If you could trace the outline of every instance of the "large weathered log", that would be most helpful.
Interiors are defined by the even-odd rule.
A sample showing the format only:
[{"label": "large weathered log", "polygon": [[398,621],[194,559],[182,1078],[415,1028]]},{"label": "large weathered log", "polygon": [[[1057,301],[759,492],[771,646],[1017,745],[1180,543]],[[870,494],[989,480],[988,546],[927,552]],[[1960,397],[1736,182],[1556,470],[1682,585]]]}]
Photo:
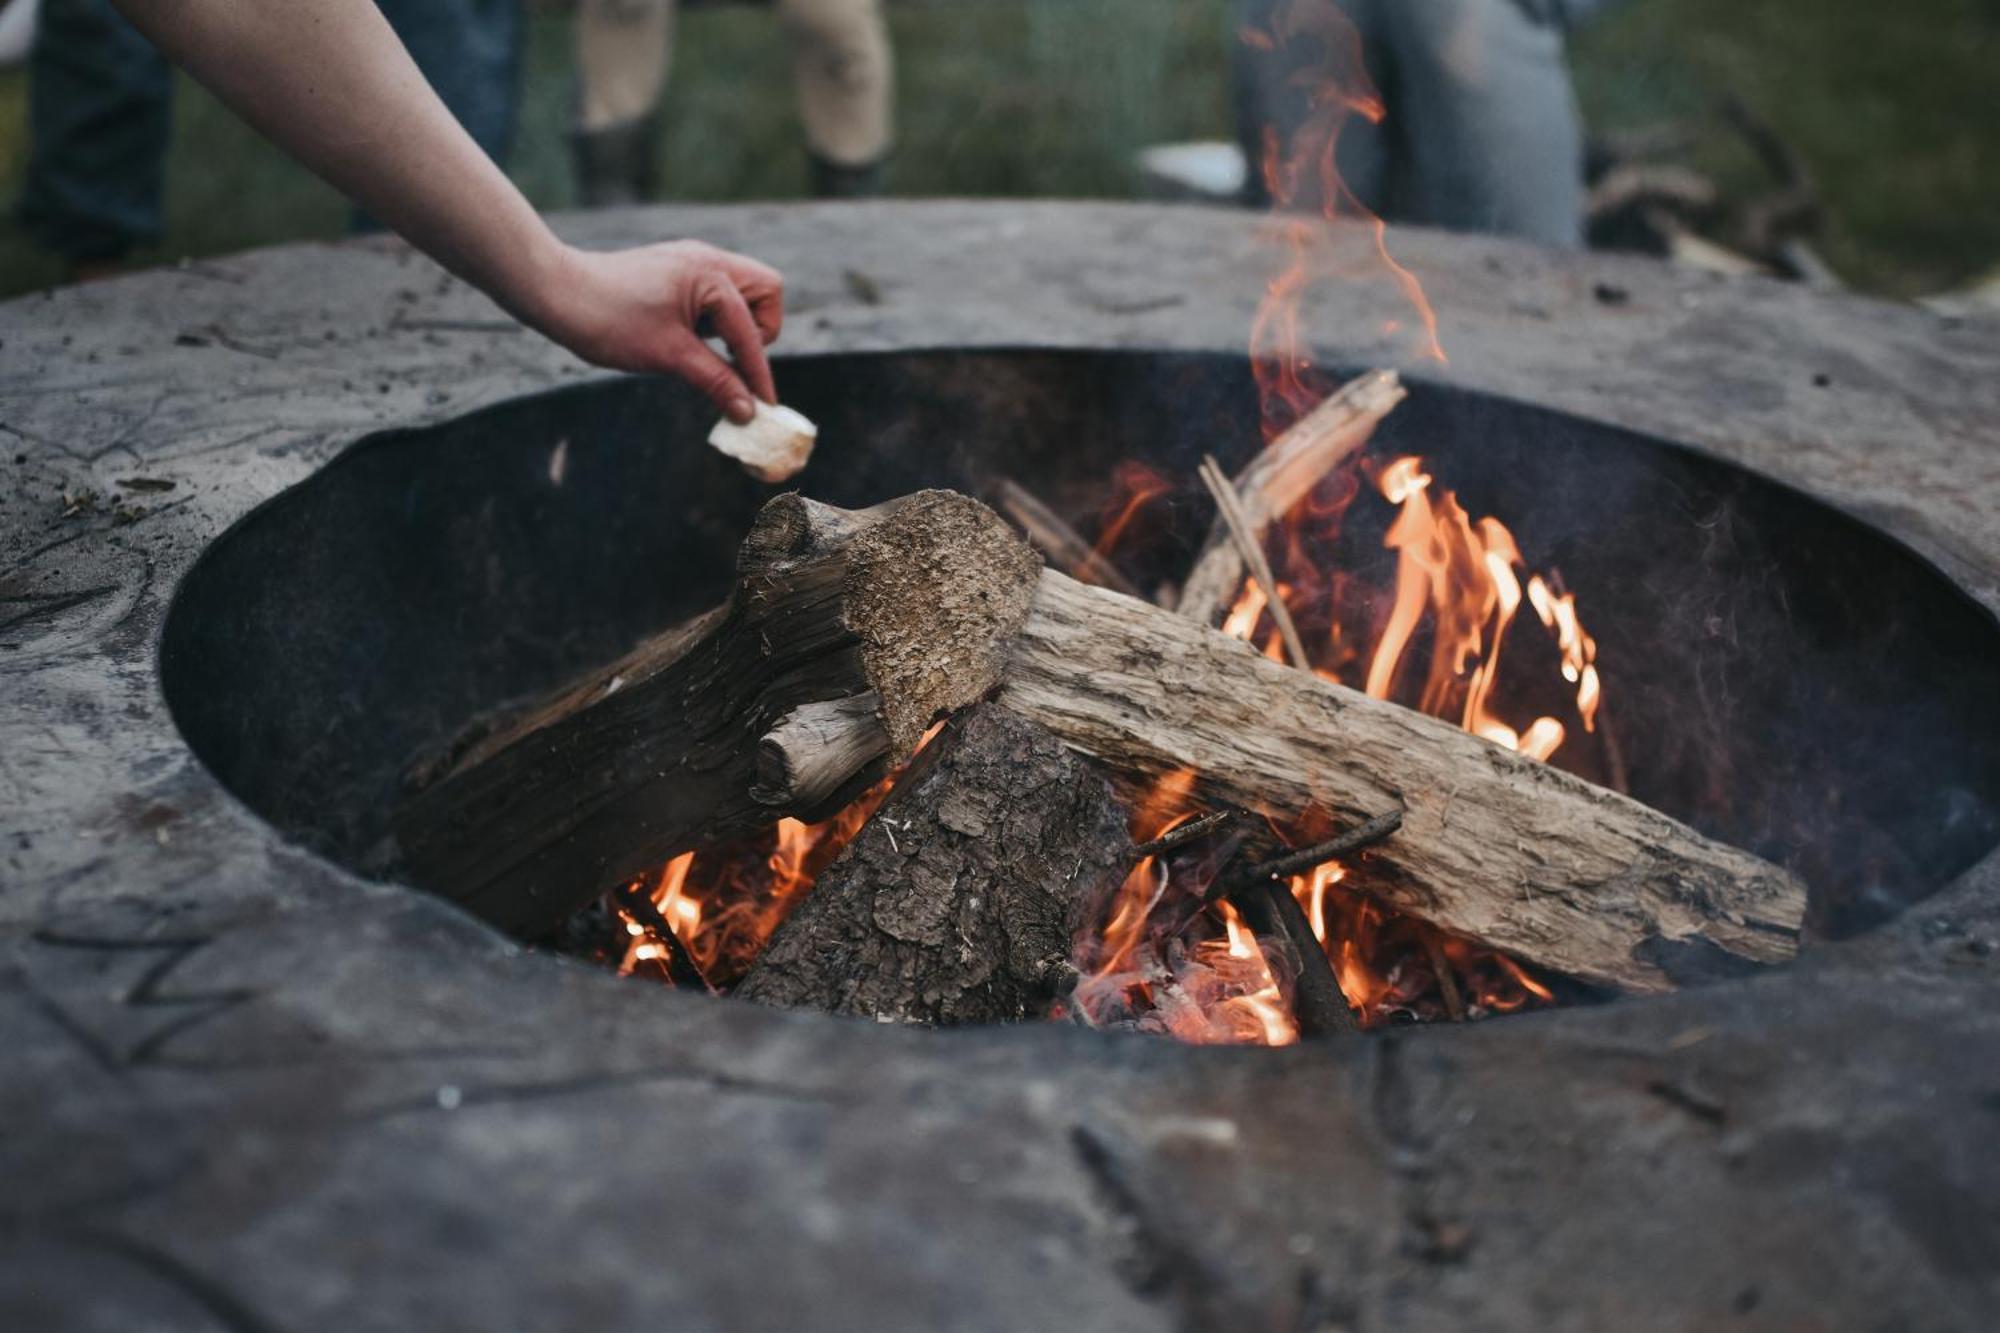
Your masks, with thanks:
[{"label": "large weathered log", "polygon": [[[1000,685],[998,702],[1113,770],[1144,776],[1194,770],[1198,798],[1287,817],[1356,821],[1401,806],[1405,831],[1371,860],[1371,890],[1406,912],[1535,964],[1618,989],[1655,992],[1714,964],[1781,961],[1794,953],[1805,891],[1790,875],[1629,800],[1427,717],[1266,660],[1249,647],[1167,611],[1049,572],[995,514],[962,497],[925,493],[901,505],[855,515],[791,497],[772,502],[746,543],[735,601],[667,664],[615,692],[570,691],[583,704],[552,723],[484,738],[485,761],[456,767],[397,821],[413,865],[503,925],[545,919],[697,840],[768,822],[777,809],[752,795],[758,741],[799,705],[877,691],[888,760],[907,755],[928,722]],[[872,753],[866,735],[852,735],[851,752]]]},{"label": "large weathered log", "polygon": [[1718,843],[1637,802],[1487,742],[1444,722],[1270,661],[1242,642],[1195,626],[1180,616],[1043,571],[1035,604],[1009,656],[998,700],[1114,770],[1152,774],[1194,770],[1198,797],[1287,817],[1311,815],[1358,822],[1399,804],[1405,812],[1402,833],[1371,859],[1370,890],[1403,911],[1538,965],[1623,991],[1651,992],[1729,964],[1778,962],[1794,955],[1806,891],[1790,874],[1752,855]]},{"label": "large weathered log", "polygon": [[1042,1015],[1063,980],[1076,932],[1099,917],[1130,864],[1125,813],[1104,777],[1044,729],[993,705],[979,705],[959,715],[912,763],[882,806],[777,931],[736,994],[762,1003],[941,1025],[1017,1020]]},{"label": "large weathered log", "polygon": [[[785,496],[767,504],[744,542],[730,604],[645,643],[619,663],[531,708],[477,723],[437,757],[418,765],[393,823],[405,873],[509,930],[532,934],[551,927],[584,902],[683,849],[765,827],[783,813],[808,817],[854,794],[889,764],[907,757],[933,719],[977,700],[997,683],[1002,650],[1027,612],[1040,562],[995,514],[973,501],[944,492],[926,492],[853,514]],[[782,763],[804,707],[875,692],[880,735],[843,752],[853,769],[843,781],[820,765],[800,774]]]}]

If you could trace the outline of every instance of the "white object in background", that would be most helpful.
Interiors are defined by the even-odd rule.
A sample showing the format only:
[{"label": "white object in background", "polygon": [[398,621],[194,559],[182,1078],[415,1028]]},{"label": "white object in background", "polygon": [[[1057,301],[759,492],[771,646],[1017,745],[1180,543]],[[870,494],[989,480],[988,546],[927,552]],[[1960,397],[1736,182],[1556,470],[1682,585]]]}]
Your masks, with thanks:
[{"label": "white object in background", "polygon": [[1249,179],[1249,167],[1238,144],[1220,141],[1198,141],[1149,146],[1138,154],[1138,163],[1144,176],[1156,190],[1172,196],[1231,202],[1239,199]]},{"label": "white object in background", "polygon": [[793,409],[758,401],[752,422],[741,426],[724,419],[715,426],[708,438],[710,444],[722,453],[738,460],[748,471],[769,484],[788,480],[804,468],[813,450],[817,434],[817,425]]},{"label": "white object in background", "polygon": [[23,62],[31,45],[37,22],[40,0],[12,0],[0,6],[0,67],[12,66]]}]

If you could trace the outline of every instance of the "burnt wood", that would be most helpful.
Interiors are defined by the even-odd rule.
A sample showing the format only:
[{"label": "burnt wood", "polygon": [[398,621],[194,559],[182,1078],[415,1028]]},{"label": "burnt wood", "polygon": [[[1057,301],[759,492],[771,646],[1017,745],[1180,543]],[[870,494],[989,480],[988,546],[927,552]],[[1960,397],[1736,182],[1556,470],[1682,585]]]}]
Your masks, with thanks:
[{"label": "burnt wood", "polygon": [[1773,963],[1793,957],[1806,902],[1805,886],[1779,866],[1715,841],[1644,805],[1427,716],[1266,659],[1245,643],[1195,625],[1179,615],[1044,571],[1032,612],[1012,646],[998,700],[1118,772],[1152,776],[1193,770],[1195,800],[1293,818],[1363,821],[1400,806],[1403,832],[1371,857],[1370,891],[1400,910],[1529,962],[1617,990],[1652,993],[1674,987],[1678,958],[1712,954],[1736,962]]},{"label": "burnt wood", "polygon": [[736,994],[762,1003],[937,1025],[1011,1021],[1042,1016],[1066,977],[1076,934],[1099,919],[1131,862],[1126,813],[1106,778],[1044,728],[989,703],[964,711],[912,762],[882,806],[777,931]]},{"label": "burnt wood", "polygon": [[[784,495],[765,506],[742,545],[736,586],[729,604],[651,639],[616,664],[534,706],[474,724],[440,754],[417,763],[393,823],[404,870],[419,883],[518,934],[537,935],[598,894],[688,848],[765,827],[784,813],[810,817],[853,796],[889,764],[907,758],[933,719],[974,701],[997,684],[1002,647],[1025,616],[1039,562],[990,509],[948,492],[923,492],[865,511],[848,513]],[[766,735],[781,753],[802,707],[876,692],[881,741],[845,751],[856,766],[843,783],[821,770],[790,795],[758,779]]]}]

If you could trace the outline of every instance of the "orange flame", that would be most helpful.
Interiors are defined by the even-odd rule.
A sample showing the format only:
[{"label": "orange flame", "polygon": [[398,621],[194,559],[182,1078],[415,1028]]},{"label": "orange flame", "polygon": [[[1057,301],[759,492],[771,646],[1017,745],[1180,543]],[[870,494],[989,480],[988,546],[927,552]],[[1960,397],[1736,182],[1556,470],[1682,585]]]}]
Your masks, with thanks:
[{"label": "orange flame", "polygon": [[1416,276],[1390,254],[1385,223],[1348,188],[1337,167],[1341,135],[1353,117],[1380,124],[1387,109],[1365,66],[1360,33],[1333,0],[1286,0],[1275,12],[1269,29],[1247,29],[1242,36],[1247,45],[1281,56],[1288,52],[1307,57],[1290,80],[1306,94],[1310,111],[1286,144],[1272,126],[1264,131],[1260,169],[1276,210],[1285,216],[1279,228],[1291,260],[1270,283],[1253,323],[1250,346],[1261,397],[1267,441],[1324,398],[1330,387],[1314,366],[1301,326],[1300,304],[1319,278],[1344,275],[1330,248],[1331,235],[1313,221],[1350,218],[1368,226],[1376,260],[1414,311],[1422,331],[1417,355],[1444,363],[1435,311]]}]

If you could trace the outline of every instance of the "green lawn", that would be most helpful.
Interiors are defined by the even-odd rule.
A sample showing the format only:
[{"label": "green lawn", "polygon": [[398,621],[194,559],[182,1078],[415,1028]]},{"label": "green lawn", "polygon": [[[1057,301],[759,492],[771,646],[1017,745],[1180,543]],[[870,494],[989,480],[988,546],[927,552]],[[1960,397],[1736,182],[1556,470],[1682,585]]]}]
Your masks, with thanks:
[{"label": "green lawn", "polygon": [[[1834,217],[1825,249],[1837,268],[1858,284],[1898,295],[1934,290],[1985,272],[2000,260],[2000,99],[1991,90],[2000,62],[2000,14],[1990,0],[1910,0],[1896,7],[1854,0],[1635,0],[1576,42],[1579,87],[1593,124],[1618,128],[1670,118],[1699,119],[1725,90],[1741,90],[1797,142],[1819,178]],[[1131,154],[1148,141],[1229,135],[1227,43],[1232,29],[1226,0],[996,0],[891,9],[899,58],[900,147],[891,182],[895,194],[1126,196],[1135,191]],[[681,55],[667,106],[664,183],[672,196],[706,200],[799,196],[806,180],[789,98],[744,97],[744,88],[788,89],[785,56],[767,10],[702,8],[683,17]],[[341,201],[277,155],[196,88],[179,100],[167,243],[155,258],[206,254],[289,238],[340,234],[347,214]],[[563,208],[571,201],[564,136],[570,98],[566,23],[551,15],[536,20],[516,177],[538,205]],[[25,78],[19,70],[0,73],[0,197],[16,189],[25,163]],[[13,229],[0,229],[0,292],[15,293],[51,283],[57,270]],[[1706,136],[1698,160],[1735,185],[1756,180],[1745,156],[1718,131]]]}]

